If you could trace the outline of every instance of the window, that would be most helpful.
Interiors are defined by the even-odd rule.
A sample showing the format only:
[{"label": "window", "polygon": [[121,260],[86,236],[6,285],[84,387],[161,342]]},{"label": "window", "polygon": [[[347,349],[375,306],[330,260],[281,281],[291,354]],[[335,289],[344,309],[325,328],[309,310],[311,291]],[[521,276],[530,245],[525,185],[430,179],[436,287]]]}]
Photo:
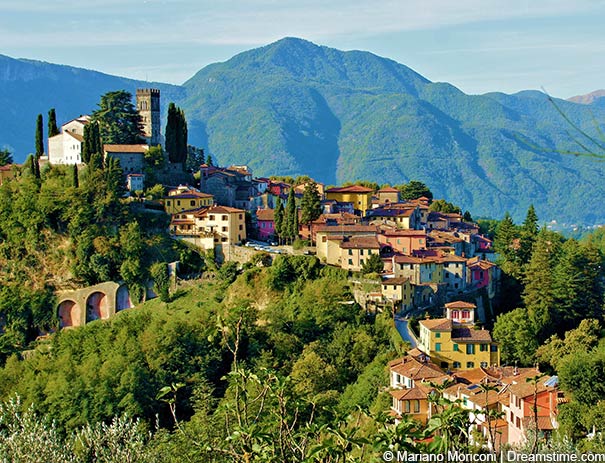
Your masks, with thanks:
[{"label": "window", "polygon": [[190,206],[195,206],[196,204],[195,200],[191,200],[190,202]]},{"label": "window", "polygon": [[466,354],[470,355],[475,354],[475,345],[473,344],[467,344],[466,347]]},{"label": "window", "polygon": [[353,253],[352,249],[349,249],[348,251],[348,255],[351,256],[353,255]]},{"label": "window", "polygon": [[453,351],[458,352],[459,350],[459,345],[457,344],[453,344]]},{"label": "window", "polygon": [[177,205],[180,206],[181,205],[181,201],[179,200],[177,200]]},{"label": "window", "polygon": [[493,352],[498,352],[498,346],[494,344],[493,343],[490,347],[490,351]]},{"label": "window", "polygon": [[364,254],[364,250],[362,249],[360,249],[360,256],[363,256]]},{"label": "window", "polygon": [[419,400],[414,400],[412,401],[413,407],[413,413],[420,413],[420,404]]},{"label": "window", "polygon": [[222,231],[224,232],[228,232],[228,227],[222,227]]},{"label": "window", "polygon": [[171,205],[171,201],[169,200],[167,200],[166,203],[169,207]]},{"label": "window", "polygon": [[446,272],[445,274],[445,278],[449,278],[450,275],[449,272]]},{"label": "window", "polygon": [[459,286],[459,284],[457,283],[454,284],[455,289],[457,289]]},{"label": "window", "polygon": [[352,259],[348,259],[348,264],[352,266],[353,264],[353,260]]},{"label": "window", "polygon": [[222,237],[221,240],[221,242],[227,242],[227,238],[226,237]]},{"label": "window", "polygon": [[441,368],[444,369],[448,369],[449,367],[449,366],[448,362],[441,362],[440,365]]},{"label": "window", "polygon": [[410,405],[409,401],[405,401],[403,402],[404,404],[404,412],[406,413],[410,413]]},{"label": "window", "polygon": [[440,338],[440,334],[442,334],[438,332],[436,333],[435,334],[435,338]]},{"label": "window", "polygon": [[436,343],[435,346],[435,351],[440,352],[441,350],[441,343]]},{"label": "window", "polygon": [[467,368],[472,369],[470,368],[474,368],[474,362],[470,361],[471,362],[467,362]]},{"label": "window", "polygon": [[213,221],[215,220],[215,216],[213,215],[209,215],[209,220]]},{"label": "window", "polygon": [[466,310],[463,310],[462,313],[462,318],[466,319],[470,318],[470,311]]},{"label": "window", "polygon": [[460,362],[455,361],[454,363],[453,361],[453,368],[456,369],[462,368],[461,367],[461,366]]},{"label": "window", "polygon": [[226,221],[228,220],[228,216],[226,215],[222,215],[221,219],[222,221]]},{"label": "window", "polygon": [[488,363],[486,362],[481,362],[480,366],[483,368],[487,368],[488,367]]},{"label": "window", "polygon": [[487,352],[488,350],[488,345],[486,344],[480,344],[480,352]]},{"label": "window", "polygon": [[385,285],[383,285],[383,290],[387,291],[385,290],[387,290],[387,286]]},{"label": "window", "polygon": [[243,225],[240,224],[239,226],[239,230],[243,230]]},{"label": "window", "polygon": [[241,214],[239,214],[239,219],[242,220],[243,219],[243,215]]}]

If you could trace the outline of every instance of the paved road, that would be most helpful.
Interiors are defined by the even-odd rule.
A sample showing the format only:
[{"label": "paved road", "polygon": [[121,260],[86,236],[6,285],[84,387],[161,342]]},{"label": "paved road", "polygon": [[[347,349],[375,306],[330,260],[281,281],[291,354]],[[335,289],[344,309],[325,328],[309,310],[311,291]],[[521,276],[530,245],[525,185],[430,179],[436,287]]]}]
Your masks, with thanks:
[{"label": "paved road", "polygon": [[408,320],[403,318],[395,317],[395,324],[396,328],[403,340],[410,344],[412,348],[416,348],[416,342],[414,338],[411,334],[408,324]]}]

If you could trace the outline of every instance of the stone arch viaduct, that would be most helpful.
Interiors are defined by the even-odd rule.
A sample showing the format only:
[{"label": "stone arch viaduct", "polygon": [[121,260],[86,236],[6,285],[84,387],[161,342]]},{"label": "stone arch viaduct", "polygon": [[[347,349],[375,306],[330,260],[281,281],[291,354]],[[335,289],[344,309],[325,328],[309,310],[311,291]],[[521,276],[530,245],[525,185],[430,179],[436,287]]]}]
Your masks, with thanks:
[{"label": "stone arch viaduct", "polygon": [[108,319],[120,311],[126,309],[133,307],[127,286],[123,283],[105,282],[93,286],[71,291],[62,291],[57,294],[58,298],[58,303],[57,312],[59,319],[60,328],[81,326],[91,321],[99,319]]}]

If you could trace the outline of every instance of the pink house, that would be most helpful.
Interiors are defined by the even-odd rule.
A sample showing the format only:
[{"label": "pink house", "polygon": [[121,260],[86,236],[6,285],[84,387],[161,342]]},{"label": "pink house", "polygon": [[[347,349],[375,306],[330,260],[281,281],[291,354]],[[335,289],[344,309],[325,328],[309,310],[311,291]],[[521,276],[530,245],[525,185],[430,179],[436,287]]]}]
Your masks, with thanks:
[{"label": "pink house", "polygon": [[274,209],[258,209],[256,213],[258,237],[262,240],[266,240],[273,237],[275,232],[274,223]]}]

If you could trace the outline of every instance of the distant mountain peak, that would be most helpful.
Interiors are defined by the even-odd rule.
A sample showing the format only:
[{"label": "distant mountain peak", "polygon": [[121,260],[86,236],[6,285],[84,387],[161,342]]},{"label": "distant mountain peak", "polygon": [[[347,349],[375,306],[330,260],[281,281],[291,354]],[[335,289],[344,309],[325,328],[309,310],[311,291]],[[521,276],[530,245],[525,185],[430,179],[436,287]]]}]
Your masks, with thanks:
[{"label": "distant mountain peak", "polygon": [[605,89],[600,89],[583,95],[579,95],[572,97],[567,100],[575,103],[584,104],[591,104],[597,100],[597,99],[605,97]]}]

